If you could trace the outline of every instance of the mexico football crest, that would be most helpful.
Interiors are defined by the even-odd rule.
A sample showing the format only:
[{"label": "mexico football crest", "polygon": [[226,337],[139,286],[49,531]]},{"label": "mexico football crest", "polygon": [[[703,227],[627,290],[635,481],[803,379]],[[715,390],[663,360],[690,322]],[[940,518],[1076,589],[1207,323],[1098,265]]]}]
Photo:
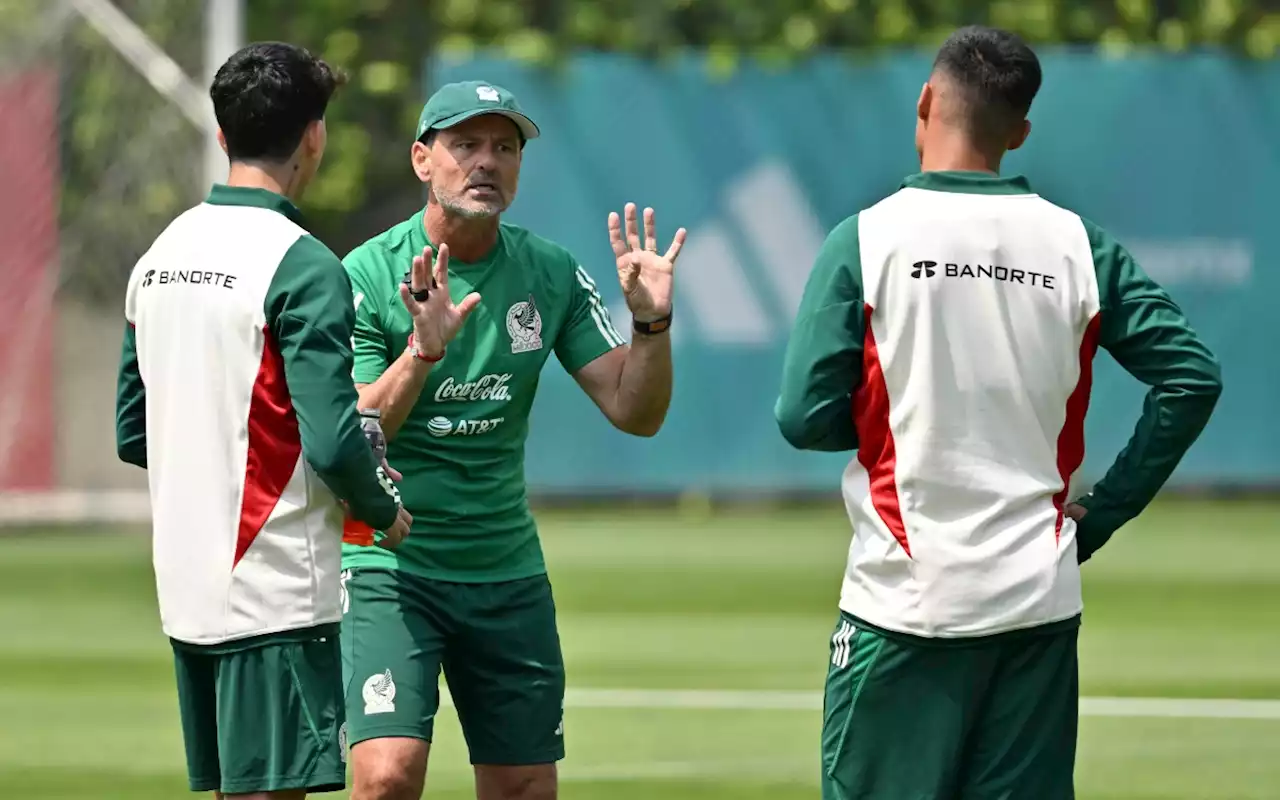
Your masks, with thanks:
[{"label": "mexico football crest", "polygon": [[541,335],[542,321],[531,293],[526,301],[519,302],[511,306],[506,315],[506,326],[512,342],[512,353],[515,354],[540,350],[543,346]]}]

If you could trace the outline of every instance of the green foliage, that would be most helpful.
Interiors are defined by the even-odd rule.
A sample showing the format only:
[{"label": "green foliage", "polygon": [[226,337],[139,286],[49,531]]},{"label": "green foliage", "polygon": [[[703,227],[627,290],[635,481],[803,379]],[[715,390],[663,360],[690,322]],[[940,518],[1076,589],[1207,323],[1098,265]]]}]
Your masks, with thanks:
[{"label": "green foliage", "polygon": [[[1177,27],[1185,44],[1212,44],[1233,47],[1258,58],[1273,55],[1280,44],[1272,35],[1278,18],[1266,19],[1266,0],[780,0],[746,3],[735,0],[550,0],[523,3],[511,0],[443,0],[437,22],[442,45],[461,50],[485,46],[510,47],[532,36],[556,46],[539,55],[548,59],[573,47],[652,54],[685,47],[730,46],[751,52],[769,51],[796,57],[818,50],[937,44],[954,27],[980,21],[1012,29],[1036,43],[1096,44],[1105,33],[1133,44],[1168,45],[1168,25]],[[538,27],[536,34],[521,25]]]},{"label": "green foliage", "polygon": [[0,69],[16,53],[22,52],[24,43],[28,42],[34,37],[39,37],[42,19],[40,4],[26,0],[0,0],[0,55]]},{"label": "green foliage", "polygon": [[[1266,58],[1280,54],[1280,15],[1267,0],[693,0],[307,0],[246,0],[247,38],[285,40],[306,46],[347,71],[351,81],[337,96],[327,117],[331,147],[305,207],[313,230],[341,254],[421,201],[421,189],[407,165],[411,133],[427,89],[423,68],[431,52],[460,56],[484,48],[548,67],[577,49],[620,51],[655,58],[693,48],[705,49],[709,71],[728,77],[747,56],[783,65],[819,50],[867,51],[880,47],[935,47],[954,27],[971,22],[987,22],[1016,30],[1036,44],[1094,45],[1111,55],[1148,47],[1177,52],[1201,46],[1228,47],[1247,57]],[[64,80],[63,188],[64,259],[92,256],[105,264],[94,273],[99,289],[114,298],[133,261],[168,218],[199,198],[200,137],[95,33],[80,23],[69,26],[61,51]],[[118,5],[203,84],[202,0],[118,0]],[[7,57],[27,62],[56,5],[23,0],[0,0],[0,40]]]},{"label": "green foliage", "polygon": [[[328,121],[333,146],[306,208],[318,233],[342,252],[420,200],[407,163],[408,136],[429,87],[423,85],[423,66],[430,51],[457,57],[492,48],[521,60],[553,67],[564,54],[580,49],[628,52],[651,58],[698,47],[708,51],[708,68],[722,77],[730,75],[745,56],[785,64],[819,50],[863,51],[886,46],[936,47],[954,28],[975,21],[1011,28],[1037,44],[1095,45],[1117,56],[1141,46],[1176,52],[1203,45],[1229,47],[1248,57],[1267,58],[1280,52],[1280,14],[1264,12],[1265,0],[779,0],[750,3],[732,0],[378,0],[295,3],[288,0],[248,0],[250,39],[281,38],[307,45],[352,72],[354,80],[334,103]],[[358,209],[372,225],[355,231],[347,223]],[[392,199],[382,211],[370,208],[381,199]]]},{"label": "green foliage", "polygon": [[[283,40],[302,45],[346,72],[349,80],[332,101],[326,120],[330,140],[323,167],[307,195],[304,209],[313,231],[341,255],[375,231],[376,225],[401,214],[405,205],[418,202],[420,188],[409,167],[409,147],[424,93],[422,81],[423,64],[432,48],[437,30],[422,0],[310,0],[305,4],[290,0],[246,0],[246,23],[248,40]],[[373,218],[372,226],[351,221],[363,211]],[[507,5],[518,8],[518,1]]]},{"label": "green foliage", "polygon": [[[60,199],[62,274],[67,290],[119,306],[124,282],[136,259],[170,220],[201,198],[201,133],[112,47],[102,35],[74,15],[67,15],[59,28],[46,16],[41,34],[52,37],[62,78],[59,118],[61,186]],[[118,4],[143,30],[168,53],[189,76],[201,75],[202,16],[203,0],[134,0]],[[38,4],[49,14],[55,4]]]}]

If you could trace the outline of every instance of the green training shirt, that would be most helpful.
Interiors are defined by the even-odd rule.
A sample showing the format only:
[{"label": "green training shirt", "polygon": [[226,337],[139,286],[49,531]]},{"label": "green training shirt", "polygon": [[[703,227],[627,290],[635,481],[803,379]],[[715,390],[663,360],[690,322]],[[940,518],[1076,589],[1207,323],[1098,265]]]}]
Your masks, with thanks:
[{"label": "green training shirt", "polygon": [[[429,376],[418,400],[388,448],[388,461],[405,476],[400,485],[402,501],[414,520],[410,537],[394,551],[344,544],[343,567],[381,566],[401,568],[431,578],[464,582],[496,582],[534,576],[546,570],[526,492],[524,454],[529,415],[543,365],[552,352],[570,374],[623,343],[590,276],[567,250],[522,228],[503,223],[497,244],[485,258],[472,264],[450,258],[448,287],[455,303],[474,290],[482,299]],[[357,247],[343,260],[353,285],[356,313],[353,378],[356,384],[372,384],[405,350],[413,325],[398,288],[416,255],[429,245],[421,212]]]}]

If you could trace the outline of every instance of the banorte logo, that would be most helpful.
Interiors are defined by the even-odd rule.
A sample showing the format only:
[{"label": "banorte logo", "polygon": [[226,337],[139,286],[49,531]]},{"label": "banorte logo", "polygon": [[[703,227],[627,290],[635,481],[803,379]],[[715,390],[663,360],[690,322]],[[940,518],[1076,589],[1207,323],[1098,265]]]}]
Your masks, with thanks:
[{"label": "banorte logo", "polygon": [[452,377],[446,377],[439,385],[433,398],[438,402],[453,401],[470,402],[488,400],[505,402],[511,400],[508,383],[514,375],[510,373],[490,373],[472,381],[459,383],[454,381]]},{"label": "banorte logo", "polygon": [[937,262],[929,260],[915,262],[912,266],[911,276],[918,279],[922,277],[932,278],[935,274],[935,270],[937,266]]}]

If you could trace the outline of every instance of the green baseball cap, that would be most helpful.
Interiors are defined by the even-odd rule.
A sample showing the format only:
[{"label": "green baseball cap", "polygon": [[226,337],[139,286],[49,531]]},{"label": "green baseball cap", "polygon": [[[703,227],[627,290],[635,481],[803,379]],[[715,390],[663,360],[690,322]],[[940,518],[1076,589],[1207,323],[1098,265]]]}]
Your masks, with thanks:
[{"label": "green baseball cap", "polygon": [[513,95],[507,90],[497,85],[476,81],[449,83],[441,87],[432,95],[424,106],[420,115],[415,139],[419,140],[429,131],[449,128],[474,117],[486,114],[498,114],[511,119],[518,127],[526,140],[537,138],[540,134],[539,128],[523,111]]}]

